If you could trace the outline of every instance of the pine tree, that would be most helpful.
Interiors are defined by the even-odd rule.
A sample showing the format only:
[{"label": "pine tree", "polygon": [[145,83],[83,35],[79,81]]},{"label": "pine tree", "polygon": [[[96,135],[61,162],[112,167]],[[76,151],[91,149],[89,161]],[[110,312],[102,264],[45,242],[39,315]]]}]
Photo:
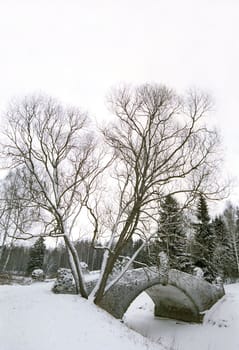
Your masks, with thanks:
[{"label": "pine tree", "polygon": [[215,240],[214,233],[211,226],[207,203],[205,197],[201,194],[200,194],[197,206],[197,210],[196,214],[198,221],[194,226],[195,228],[195,234],[193,248],[193,253],[196,266],[203,268],[205,274],[205,278],[211,281],[214,277],[215,274],[212,263],[215,245]]},{"label": "pine tree", "polygon": [[186,236],[185,232],[183,228],[183,217],[178,203],[174,197],[168,194],[161,203],[160,212],[160,216],[158,238],[156,242],[156,252],[162,250],[168,254],[170,266],[173,268],[176,268],[182,270],[186,270],[187,260],[188,260],[185,255],[186,249]]},{"label": "pine tree", "polygon": [[212,262],[218,275],[224,279],[232,276],[234,271],[235,265],[233,260],[232,251],[232,247],[230,242],[227,228],[222,216],[217,216],[212,222],[212,229],[214,233],[215,243],[215,247],[214,249]]},{"label": "pine tree", "polygon": [[199,221],[203,224],[208,225],[210,218],[207,203],[204,196],[201,194],[200,194],[197,207],[197,217]]},{"label": "pine tree", "polygon": [[44,260],[44,256],[46,248],[43,237],[39,237],[32,247],[30,251],[28,264],[27,269],[27,274],[30,275],[34,269],[42,269]]}]

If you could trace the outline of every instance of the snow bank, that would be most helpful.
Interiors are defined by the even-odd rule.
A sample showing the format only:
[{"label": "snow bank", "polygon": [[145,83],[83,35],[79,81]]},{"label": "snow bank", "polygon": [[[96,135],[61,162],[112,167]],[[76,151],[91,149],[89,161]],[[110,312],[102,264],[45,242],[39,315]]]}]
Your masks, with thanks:
[{"label": "snow bank", "polygon": [[130,307],[125,316],[125,323],[130,327],[151,339],[155,343],[132,331],[123,324],[89,302],[75,295],[56,295],[51,292],[52,282],[50,283],[36,283],[29,286],[0,286],[0,350],[62,350],[71,349],[94,350],[161,350],[165,349],[186,350],[239,350],[239,338],[238,334],[239,324],[239,284],[226,286],[226,295],[213,306],[206,314],[202,325],[188,323],[157,318],[153,317],[154,304],[146,293],[142,293]]},{"label": "snow bank", "polygon": [[30,286],[0,286],[0,350],[50,350],[54,349],[59,350],[73,349],[92,350],[136,350],[161,350],[163,348],[138,334],[132,331],[123,324],[89,302],[75,295],[56,295],[51,292],[52,283],[36,283]]},{"label": "snow bank", "polygon": [[239,337],[238,333],[239,327],[239,284],[225,286],[226,295],[215,304],[211,309],[206,312],[202,325],[182,322],[174,320],[164,319],[153,316],[154,305],[152,301],[146,293],[142,293],[131,305],[124,317],[127,325],[152,340],[158,341],[168,348],[173,347],[177,350],[223,350],[227,349],[232,350],[239,350]]}]

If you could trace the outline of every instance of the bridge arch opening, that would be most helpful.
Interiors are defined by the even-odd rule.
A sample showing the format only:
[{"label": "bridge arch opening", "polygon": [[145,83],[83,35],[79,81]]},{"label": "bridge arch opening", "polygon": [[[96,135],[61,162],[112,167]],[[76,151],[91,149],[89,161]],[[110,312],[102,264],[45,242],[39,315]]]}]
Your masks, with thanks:
[{"label": "bridge arch opening", "polygon": [[147,321],[153,319],[154,317],[155,304],[151,297],[144,291],[143,291],[133,300],[127,309],[123,317],[123,321],[130,327],[131,327],[131,325],[137,326],[137,330],[140,330],[140,333],[144,332],[145,325],[147,325]]},{"label": "bridge arch opening", "polygon": [[161,317],[174,319],[193,322],[191,321],[199,322],[200,320],[199,311],[192,299],[183,291],[179,288],[175,286],[171,285],[166,285],[156,284],[140,292],[130,301],[129,305],[125,308],[124,318],[131,314],[131,310],[142,309],[146,314]]}]

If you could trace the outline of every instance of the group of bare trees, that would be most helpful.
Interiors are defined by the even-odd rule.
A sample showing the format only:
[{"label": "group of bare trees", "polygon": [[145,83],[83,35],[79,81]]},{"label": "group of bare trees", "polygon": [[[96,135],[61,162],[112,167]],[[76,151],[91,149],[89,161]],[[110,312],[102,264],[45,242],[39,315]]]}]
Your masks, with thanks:
[{"label": "group of bare trees", "polygon": [[[1,260],[5,246],[7,245],[11,248],[15,242],[19,238],[24,239],[26,234],[34,221],[35,226],[38,220],[38,210],[33,210],[31,203],[27,199],[25,190],[26,190],[22,175],[21,169],[16,169],[14,170],[10,170],[8,174],[4,179],[1,184],[1,192],[0,199],[1,197],[0,208],[0,230],[1,234],[0,236],[1,240],[0,251],[0,260]],[[8,253],[4,260],[3,271],[7,265],[10,258],[11,253],[11,249],[8,248]]]},{"label": "group of bare trees", "polygon": [[[105,249],[99,279],[90,297],[98,304],[110,287],[118,280],[148,242],[154,237],[159,221],[159,205],[167,195],[177,195],[183,208],[190,205],[200,192],[208,198],[217,198],[224,187],[217,181],[220,160],[217,155],[220,144],[217,132],[208,128],[205,121],[211,107],[209,97],[200,93],[191,92],[184,96],[179,96],[173,91],[161,85],[143,85],[135,88],[127,87],[119,88],[113,91],[108,101],[114,120],[107,126],[98,131],[86,114],[75,108],[64,107],[51,98],[43,97],[28,97],[18,103],[12,104],[6,114],[5,128],[2,138],[2,152],[5,164],[11,168],[16,180],[16,197],[14,191],[5,193],[10,195],[6,202],[3,194],[1,201],[1,213],[9,212],[17,206],[34,214],[34,228],[27,225],[22,229],[23,219],[19,213],[17,229],[22,238],[26,239],[33,236],[40,235],[64,239],[78,292],[84,297],[88,297],[77,253],[73,243],[74,235],[87,220],[95,249]],[[124,248],[132,238],[136,236],[142,240],[142,244],[119,274],[112,278],[113,267]],[[8,228],[4,228],[2,232],[9,232]],[[15,238],[17,233],[10,233]],[[97,245],[100,239],[101,245]]]},{"label": "group of bare trees", "polygon": [[228,242],[231,249],[234,262],[238,274],[239,276],[239,208],[234,206],[229,202],[223,214],[227,235],[224,239],[226,238]]}]

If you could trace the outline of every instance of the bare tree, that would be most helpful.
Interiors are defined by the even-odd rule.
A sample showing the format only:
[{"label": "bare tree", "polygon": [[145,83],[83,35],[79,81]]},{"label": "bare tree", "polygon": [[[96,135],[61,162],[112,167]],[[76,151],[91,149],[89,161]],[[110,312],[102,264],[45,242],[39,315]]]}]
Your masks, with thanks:
[{"label": "bare tree", "polygon": [[[180,97],[166,87],[155,85],[144,85],[134,89],[124,88],[116,90],[108,100],[117,121],[103,130],[103,137],[111,152],[111,157],[104,157],[96,146],[94,138],[88,128],[88,117],[76,109],[64,108],[52,100],[40,97],[27,99],[9,109],[7,116],[6,140],[3,153],[11,160],[11,166],[22,168],[28,199],[35,208],[40,208],[40,213],[45,223],[45,235],[53,237],[63,237],[69,253],[69,259],[78,290],[86,298],[87,294],[79,263],[79,259],[71,238],[83,207],[87,209],[93,228],[93,244],[97,242],[101,223],[110,237],[105,250],[99,279],[91,295],[97,305],[106,292],[120,279],[137,255],[154,236],[158,227],[159,203],[169,194],[179,196],[182,206],[188,206],[198,193],[202,193],[208,198],[218,197],[222,189],[216,181],[220,160],[216,157],[220,143],[217,133],[205,126],[203,121],[211,107],[209,97],[192,92],[185,97]],[[143,243],[133,255],[120,274],[112,278],[111,273],[118,258],[134,234],[143,238]],[[98,196],[99,191],[99,176],[114,159],[110,172],[111,178],[104,186],[108,186],[105,197],[110,195],[110,200],[103,212],[101,204],[102,198]]]},{"label": "bare tree", "polygon": [[[106,142],[110,147],[116,159],[113,178],[117,184],[118,190],[114,192],[114,197],[111,202],[110,219],[111,227],[108,227],[111,236],[105,251],[99,280],[92,294],[96,304],[100,302],[104,294],[119,278],[109,279],[116,261],[125,246],[134,235],[144,236],[144,246],[154,234],[153,223],[158,221],[158,202],[168,195],[178,195],[184,206],[189,205],[198,193],[203,193],[208,198],[217,198],[222,190],[217,181],[217,176],[219,161],[217,156],[220,143],[217,132],[206,127],[203,121],[212,107],[208,96],[191,91],[186,97],[179,97],[172,91],[163,86],[153,85],[144,85],[137,88],[122,87],[114,91],[110,97],[109,102],[112,111],[116,117],[116,122],[103,130],[103,134]],[[137,251],[132,259],[136,259]],[[130,260],[125,269],[131,264]]]},{"label": "bare tree", "polygon": [[239,275],[239,209],[238,207],[234,207],[229,201],[225,210],[223,214],[224,220],[226,226],[229,243],[231,246],[232,255],[234,260],[238,275]]},{"label": "bare tree", "polygon": [[33,209],[27,198],[24,183],[22,180],[22,173],[19,169],[10,171],[8,175],[1,181],[0,186],[0,231],[1,235],[0,258],[1,260],[4,248],[8,245],[8,253],[2,266],[2,270],[5,270],[6,267],[10,258],[12,248],[14,244],[19,237],[24,238],[26,233],[34,222],[36,226],[36,224],[39,219],[39,212]]},{"label": "bare tree", "polygon": [[34,208],[39,208],[41,216],[44,221],[45,231],[43,235],[53,237],[63,237],[69,254],[69,259],[76,284],[77,291],[87,298],[87,294],[77,253],[71,239],[78,218],[90,194],[94,191],[99,174],[103,171],[101,166],[102,156],[97,149],[93,130],[89,126],[88,115],[75,108],[63,107],[51,98],[39,96],[26,98],[19,103],[12,104],[7,113],[6,127],[4,133],[3,153],[10,161],[10,167],[22,168],[22,178],[25,183],[26,193],[25,199],[29,201]]}]

